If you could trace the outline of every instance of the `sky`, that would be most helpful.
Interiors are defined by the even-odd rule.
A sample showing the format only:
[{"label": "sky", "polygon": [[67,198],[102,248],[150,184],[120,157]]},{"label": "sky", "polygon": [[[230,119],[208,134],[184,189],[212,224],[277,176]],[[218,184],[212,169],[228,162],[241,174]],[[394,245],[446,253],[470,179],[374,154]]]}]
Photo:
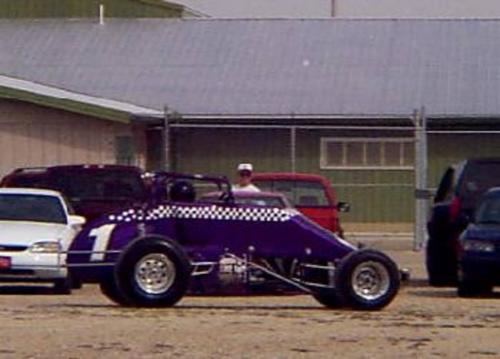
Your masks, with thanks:
[{"label": "sky", "polygon": [[203,13],[212,17],[229,18],[312,18],[330,17],[331,12],[331,0],[174,0],[174,2],[188,6],[190,8]]},{"label": "sky", "polygon": [[401,18],[467,17],[472,18],[500,18],[500,0],[370,0],[173,0],[174,2],[185,5],[192,9],[215,18],[322,18],[331,17],[332,11],[332,3],[335,3],[334,10],[336,17]]}]

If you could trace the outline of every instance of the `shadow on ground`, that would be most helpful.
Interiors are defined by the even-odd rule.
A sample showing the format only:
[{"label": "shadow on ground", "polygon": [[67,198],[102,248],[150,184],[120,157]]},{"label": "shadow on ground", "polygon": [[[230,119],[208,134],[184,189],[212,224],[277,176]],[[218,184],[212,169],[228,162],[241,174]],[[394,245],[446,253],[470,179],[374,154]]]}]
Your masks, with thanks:
[{"label": "shadow on ground", "polygon": [[0,287],[0,295],[55,295],[56,293],[52,286],[28,285],[4,285]]}]

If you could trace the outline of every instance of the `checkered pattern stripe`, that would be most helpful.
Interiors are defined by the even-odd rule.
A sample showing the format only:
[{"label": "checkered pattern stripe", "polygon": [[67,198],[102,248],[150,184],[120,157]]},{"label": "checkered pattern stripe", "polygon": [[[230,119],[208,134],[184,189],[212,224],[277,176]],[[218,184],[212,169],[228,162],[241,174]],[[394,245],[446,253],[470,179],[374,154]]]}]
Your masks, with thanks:
[{"label": "checkered pattern stripe", "polygon": [[115,222],[148,221],[152,220],[172,218],[185,219],[197,219],[220,220],[230,221],[233,220],[259,222],[285,222],[299,213],[293,209],[266,208],[250,207],[245,208],[239,207],[223,207],[214,205],[208,206],[187,206],[165,205],[160,205],[146,211],[140,209],[136,210],[132,209],[124,211],[121,214],[109,215],[108,220]]}]

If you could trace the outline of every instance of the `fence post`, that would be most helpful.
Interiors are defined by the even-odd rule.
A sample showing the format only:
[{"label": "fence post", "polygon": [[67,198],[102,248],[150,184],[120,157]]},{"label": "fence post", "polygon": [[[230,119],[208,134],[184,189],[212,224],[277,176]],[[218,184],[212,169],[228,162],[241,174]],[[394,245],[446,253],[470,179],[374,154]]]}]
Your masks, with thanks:
[{"label": "fence post", "polygon": [[297,127],[293,126],[290,129],[290,152],[291,168],[291,172],[294,173],[296,172],[296,128]]},{"label": "fence post", "polygon": [[414,243],[414,250],[420,250],[425,242],[428,201],[427,175],[428,169],[427,142],[427,127],[425,111],[425,107],[423,107],[419,110],[415,110],[413,115],[415,128],[415,212]]},{"label": "fence post", "polygon": [[163,131],[163,146],[164,150],[163,157],[163,171],[170,171],[171,167],[170,158],[171,160],[171,138],[170,123],[170,119],[171,115],[168,106],[164,107]]}]

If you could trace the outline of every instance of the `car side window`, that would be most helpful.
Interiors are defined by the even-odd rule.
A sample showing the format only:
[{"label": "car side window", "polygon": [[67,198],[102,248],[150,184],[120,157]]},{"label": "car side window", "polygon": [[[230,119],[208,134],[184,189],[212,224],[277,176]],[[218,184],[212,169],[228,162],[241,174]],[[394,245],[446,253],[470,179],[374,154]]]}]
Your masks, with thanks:
[{"label": "car side window", "polygon": [[451,199],[453,192],[454,177],[455,171],[451,166],[445,172],[440,182],[434,198],[434,202],[436,203]]},{"label": "car side window", "polygon": [[283,194],[293,206],[298,206],[317,207],[325,206],[329,206],[329,202],[324,188],[321,183],[306,181],[280,180],[269,181],[260,180],[255,182],[259,188],[264,191],[277,192]]}]

